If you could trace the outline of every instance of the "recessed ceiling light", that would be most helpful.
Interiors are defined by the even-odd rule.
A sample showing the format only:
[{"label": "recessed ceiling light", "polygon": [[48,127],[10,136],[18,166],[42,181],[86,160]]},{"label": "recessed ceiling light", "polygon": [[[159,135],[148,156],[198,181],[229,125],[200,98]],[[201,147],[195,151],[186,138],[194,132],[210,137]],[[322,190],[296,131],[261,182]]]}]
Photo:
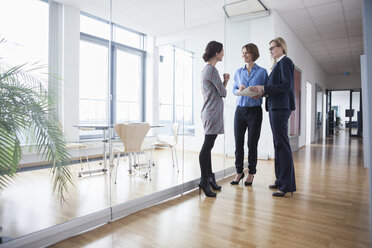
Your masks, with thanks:
[{"label": "recessed ceiling light", "polygon": [[264,6],[260,0],[242,0],[225,5],[223,8],[227,17],[228,18],[245,15],[260,14],[260,13],[264,14],[268,14],[269,10]]}]

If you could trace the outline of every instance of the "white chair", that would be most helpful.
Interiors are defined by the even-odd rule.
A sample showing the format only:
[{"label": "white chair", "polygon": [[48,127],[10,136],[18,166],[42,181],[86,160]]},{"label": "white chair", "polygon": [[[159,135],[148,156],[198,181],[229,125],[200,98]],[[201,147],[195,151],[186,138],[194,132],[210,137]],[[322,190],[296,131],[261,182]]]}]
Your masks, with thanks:
[{"label": "white chair", "polygon": [[[82,143],[66,143],[66,146],[67,150],[71,151],[72,150],[79,150],[79,156],[81,168],[82,171],[83,169],[82,159],[81,150],[84,150],[86,159],[87,160],[88,168],[90,171],[89,157],[88,159],[87,150],[86,152],[87,145],[86,145]],[[81,177],[81,175],[79,172],[79,177]]]},{"label": "white chair", "polygon": [[[157,147],[162,148],[170,148],[172,156],[172,160],[173,166],[173,168],[175,164],[174,161],[176,161],[177,169],[177,171],[179,171],[177,155],[176,151],[176,147],[178,140],[179,123],[175,122],[172,126],[173,136],[173,141],[170,142],[159,139],[159,140],[153,143],[154,149]],[[151,158],[153,155],[154,150],[153,150]]]},{"label": "white chair", "polygon": [[[147,123],[140,123],[136,124],[115,124],[114,129],[120,138],[124,146],[124,150],[123,153],[127,155],[129,159],[129,171],[130,175],[133,171],[136,171],[143,174],[145,178],[149,178],[151,181],[151,169],[150,160],[147,151],[151,151],[152,148],[144,147],[142,146],[144,138],[145,138],[151,126]],[[144,154],[146,155],[147,165],[147,172],[143,172],[140,170],[141,164],[139,160],[140,154]],[[117,165],[115,179],[115,185],[117,180],[117,173],[120,157],[120,150],[115,150],[115,153],[117,153]],[[136,155],[138,155],[138,160],[136,163]],[[131,161],[133,157],[133,162]]]}]

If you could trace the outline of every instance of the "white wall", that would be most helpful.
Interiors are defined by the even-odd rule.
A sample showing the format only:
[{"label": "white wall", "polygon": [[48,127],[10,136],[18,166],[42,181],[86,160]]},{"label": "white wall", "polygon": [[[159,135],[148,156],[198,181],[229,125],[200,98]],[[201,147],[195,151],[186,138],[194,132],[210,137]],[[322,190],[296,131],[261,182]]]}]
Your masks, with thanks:
[{"label": "white wall", "polygon": [[335,89],[354,89],[361,88],[361,75],[359,74],[350,74],[349,76],[339,75],[332,75],[327,77],[327,88],[332,90]]},{"label": "white wall", "polygon": [[[315,96],[315,84],[319,84],[323,89],[327,89],[327,79],[326,75],[310,54],[303,45],[275,11],[274,10],[272,15],[274,19],[274,37],[280,37],[284,38],[287,44],[288,50],[288,57],[291,58],[295,65],[302,71],[301,78],[301,122],[300,129],[301,127],[300,135],[298,138],[298,146],[300,147],[305,145],[305,136],[306,138],[305,129],[306,125],[305,124],[306,121],[305,114],[307,118],[310,113],[306,113],[306,80],[312,84],[312,101],[311,122],[315,125],[315,111],[316,107]],[[312,134],[311,132],[312,141],[314,141],[314,128],[312,128]]]}]

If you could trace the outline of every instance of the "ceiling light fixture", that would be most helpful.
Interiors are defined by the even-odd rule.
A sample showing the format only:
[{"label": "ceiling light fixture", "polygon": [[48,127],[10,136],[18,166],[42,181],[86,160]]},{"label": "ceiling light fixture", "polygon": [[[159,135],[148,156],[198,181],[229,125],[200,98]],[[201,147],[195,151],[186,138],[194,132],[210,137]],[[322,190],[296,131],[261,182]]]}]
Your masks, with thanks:
[{"label": "ceiling light fixture", "polygon": [[269,11],[260,0],[243,0],[239,1],[224,5],[223,8],[227,18],[240,17],[246,16],[253,17],[258,17],[262,16],[267,15],[270,13]]}]

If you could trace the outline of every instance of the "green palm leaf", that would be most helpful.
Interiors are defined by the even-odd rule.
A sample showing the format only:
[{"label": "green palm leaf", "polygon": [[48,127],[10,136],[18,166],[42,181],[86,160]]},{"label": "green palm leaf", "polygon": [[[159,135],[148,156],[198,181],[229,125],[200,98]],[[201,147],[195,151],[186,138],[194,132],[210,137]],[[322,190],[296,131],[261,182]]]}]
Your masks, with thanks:
[{"label": "green palm leaf", "polygon": [[33,145],[38,154],[41,154],[43,159],[52,164],[51,169],[53,184],[53,192],[57,192],[59,198],[61,202],[65,201],[65,196],[69,184],[72,184],[71,174],[67,165],[70,163],[70,155],[67,149],[65,140],[60,123],[58,122],[54,99],[58,94],[58,79],[50,80],[47,85],[46,82],[33,74],[42,68],[32,64],[30,68],[25,64],[8,69],[2,64],[0,64],[0,190],[9,185],[16,174],[21,156],[21,139],[22,135],[26,135],[26,140],[28,145]]}]

